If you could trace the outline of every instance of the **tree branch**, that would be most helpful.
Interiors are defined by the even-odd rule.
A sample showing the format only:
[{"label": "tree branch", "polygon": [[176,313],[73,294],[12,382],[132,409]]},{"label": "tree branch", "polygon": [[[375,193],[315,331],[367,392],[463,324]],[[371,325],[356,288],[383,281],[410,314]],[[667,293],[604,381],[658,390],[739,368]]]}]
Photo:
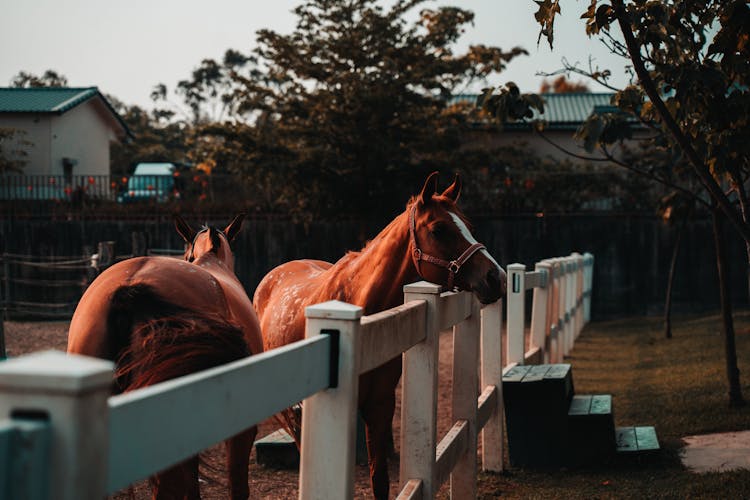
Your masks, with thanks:
[{"label": "tree branch", "polygon": [[685,153],[700,181],[741,235],[745,241],[750,242],[750,228],[733,208],[701,158],[692,146],[689,138],[685,135],[676,121],[667,108],[646,67],[640,53],[640,47],[637,42],[628,19],[628,15],[622,0],[613,0],[612,5],[615,11],[615,16],[620,27],[636,73],[644,90],[650,99],[665,125]]},{"label": "tree branch", "polygon": [[584,161],[605,162],[612,163],[632,172],[650,179],[672,189],[676,190],[707,208],[711,206],[699,197],[699,196],[688,189],[673,183],[650,172],[644,171],[618,159],[611,154],[605,146],[600,147],[605,156],[603,157],[593,157],[578,154],[569,150],[558,144],[548,137],[541,131],[533,129],[537,134],[541,138],[549,144],[567,155]]}]

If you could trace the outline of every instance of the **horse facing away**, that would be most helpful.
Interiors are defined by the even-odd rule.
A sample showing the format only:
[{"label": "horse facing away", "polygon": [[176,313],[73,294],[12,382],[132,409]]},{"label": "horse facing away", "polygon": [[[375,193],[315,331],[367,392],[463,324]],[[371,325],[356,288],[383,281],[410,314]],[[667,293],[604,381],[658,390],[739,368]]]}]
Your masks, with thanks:
[{"label": "horse facing away", "polygon": [[[94,280],[82,297],[71,320],[67,352],[111,360],[116,362],[115,392],[125,392],[262,352],[262,340],[258,320],[248,296],[234,273],[234,258],[229,244],[241,228],[244,214],[240,214],[222,231],[208,226],[196,232],[179,216],[174,217],[176,228],[187,244],[184,260],[165,257],[141,257],[125,260],[110,267]],[[194,457],[155,476],[151,481],[154,498],[200,498],[198,479],[198,458]],[[249,497],[248,478],[249,455],[257,432],[256,426],[226,440],[230,495],[232,499],[245,499]]]},{"label": "horse facing away", "polygon": [[[270,271],[258,285],[253,299],[261,324],[266,350],[300,340],[305,336],[305,306],[332,300],[338,300],[361,306],[367,316],[403,304],[403,286],[420,279],[473,292],[482,303],[491,303],[501,298],[505,290],[505,273],[482,245],[476,242],[463,215],[456,204],[462,186],[459,177],[441,194],[437,194],[437,172],[428,177],[420,194],[410,200],[405,211],[394,220],[359,252],[349,252],[335,264],[314,260],[299,260],[286,263]],[[401,375],[401,358],[394,359],[360,376],[358,407],[365,421],[371,482],[374,496],[379,499],[388,497],[389,483],[387,464],[391,426],[395,404],[395,389]]]}]

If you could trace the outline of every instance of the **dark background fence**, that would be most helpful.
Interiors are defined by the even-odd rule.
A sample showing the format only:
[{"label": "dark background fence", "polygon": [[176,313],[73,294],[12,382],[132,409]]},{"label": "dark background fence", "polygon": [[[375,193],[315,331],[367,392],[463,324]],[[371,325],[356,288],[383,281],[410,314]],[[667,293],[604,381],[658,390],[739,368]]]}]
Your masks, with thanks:
[{"label": "dark background fence", "polygon": [[[525,263],[530,270],[536,261],[573,252],[592,252],[595,257],[592,315],[595,319],[662,313],[669,265],[676,231],[652,215],[603,213],[597,214],[491,217],[473,217],[476,235],[503,266],[515,262]],[[174,229],[171,217],[164,215],[145,220],[68,220],[0,218],[0,251],[13,254],[32,255],[40,262],[90,257],[101,241],[113,241],[116,255],[132,254],[133,233],[141,234],[149,248],[179,252],[184,245]],[[299,224],[285,217],[250,217],[234,244],[237,273],[251,296],[260,279],[276,265],[293,259],[311,258],[335,261],[347,251],[359,249],[380,230],[382,223],[349,219]],[[704,311],[718,307],[718,292],[710,218],[694,220],[686,229],[679,258],[673,296],[676,311]],[[31,266],[20,279],[76,282],[69,288],[13,283],[2,291],[4,300],[69,304],[81,293],[87,273],[84,269],[77,274],[39,275],[44,266]],[[730,252],[730,278],[734,301],[739,304],[748,304],[747,261],[741,241],[727,228]],[[231,219],[231,214],[210,220],[190,220],[196,226],[205,222],[222,227]],[[59,311],[62,316],[73,311],[69,306]]]}]

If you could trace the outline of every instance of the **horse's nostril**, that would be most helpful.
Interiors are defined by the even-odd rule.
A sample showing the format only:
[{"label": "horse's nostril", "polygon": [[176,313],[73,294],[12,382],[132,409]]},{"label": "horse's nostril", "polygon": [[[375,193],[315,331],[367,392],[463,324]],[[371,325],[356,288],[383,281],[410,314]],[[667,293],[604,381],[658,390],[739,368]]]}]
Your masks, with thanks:
[{"label": "horse's nostril", "polygon": [[498,290],[504,291],[505,287],[505,281],[504,272],[501,276],[500,270],[496,269],[491,269],[487,274],[486,279],[490,289],[494,290]]}]

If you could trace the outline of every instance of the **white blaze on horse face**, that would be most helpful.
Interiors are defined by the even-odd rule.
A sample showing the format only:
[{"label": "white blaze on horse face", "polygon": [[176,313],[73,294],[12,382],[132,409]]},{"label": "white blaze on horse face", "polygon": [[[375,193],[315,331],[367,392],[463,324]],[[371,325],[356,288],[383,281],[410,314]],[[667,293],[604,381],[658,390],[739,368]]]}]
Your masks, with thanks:
[{"label": "white blaze on horse face", "polygon": [[[471,233],[468,228],[464,222],[459,216],[452,212],[448,212],[462,235],[470,246],[478,243]],[[486,249],[481,249],[480,252],[491,262],[497,267],[501,276],[504,272],[500,266]]]}]

